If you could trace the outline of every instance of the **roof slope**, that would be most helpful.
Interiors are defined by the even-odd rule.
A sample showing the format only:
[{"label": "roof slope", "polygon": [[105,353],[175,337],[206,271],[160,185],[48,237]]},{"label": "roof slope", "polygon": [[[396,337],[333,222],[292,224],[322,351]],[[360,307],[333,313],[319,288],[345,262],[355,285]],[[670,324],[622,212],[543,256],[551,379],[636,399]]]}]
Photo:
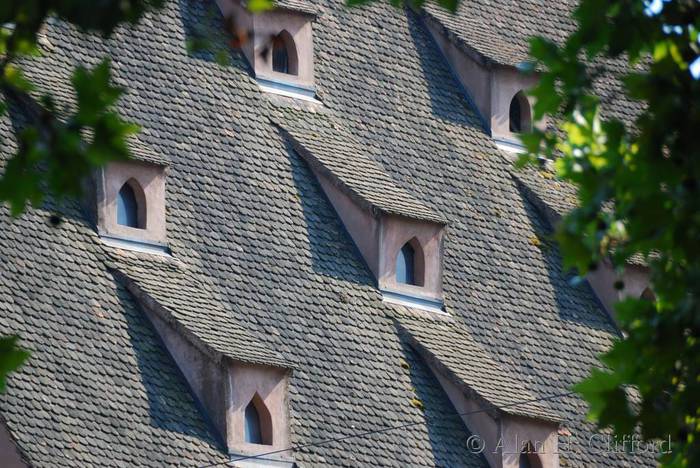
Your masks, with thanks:
[{"label": "roof slope", "polygon": [[402,215],[407,217],[441,223],[447,223],[442,217],[426,206],[405,190],[397,186],[386,171],[370,156],[372,149],[357,140],[338,120],[327,114],[282,108],[272,119],[293,141],[296,150],[306,159],[310,166],[334,182],[349,195],[360,203],[385,213]]},{"label": "roof slope", "polygon": [[[532,36],[541,36],[561,44],[577,27],[572,15],[579,3],[575,0],[564,0],[544,3],[538,0],[490,0],[486,1],[464,0],[459,5],[457,12],[453,14],[434,3],[426,3],[422,11],[430,19],[442,26],[443,30],[451,40],[459,46],[475,52],[487,63],[509,66],[515,66],[531,60],[529,56],[529,41]],[[628,72],[628,66],[625,60],[619,58],[598,60],[608,71],[594,82],[594,90],[601,99],[604,115],[620,119],[623,122],[632,123],[643,107],[640,102],[630,100],[623,91],[621,83],[618,78]]]},{"label": "roof slope", "polygon": [[417,319],[400,319],[398,323],[399,329],[413,347],[431,364],[450,376],[460,387],[467,387],[466,392],[470,398],[485,400],[488,407],[497,408],[507,414],[543,419],[557,422],[562,419],[548,407],[545,401],[537,401],[537,397],[527,390],[527,386],[490,357],[486,351],[472,338],[469,331],[458,323],[443,322],[438,324],[434,321]]},{"label": "roof slope", "polygon": [[291,368],[293,365],[258,341],[237,323],[232,312],[227,310],[214,290],[198,278],[182,264],[165,256],[120,252],[112,255],[114,261],[106,264],[122,284],[133,293],[144,294],[149,302],[155,302],[160,307],[153,307],[155,313],[159,313],[164,321],[177,329],[207,354],[214,357],[218,361],[223,356],[239,362]]},{"label": "roof slope", "polygon": [[[465,442],[469,434],[433,375],[398,334],[393,322],[399,308],[383,303],[371,277],[305,161],[292,150],[269,119],[276,110],[251,77],[246,62],[235,53],[231,65],[222,68],[208,54],[187,55],[187,33],[207,18],[206,1],[176,0],[135,28],[121,30],[107,43],[54,21],[46,31],[54,50],[32,64],[26,73],[51,89],[64,90],[75,63],[95,64],[105,54],[111,55],[117,83],[129,89],[120,106],[121,114],[143,126],[139,140],[170,158],[166,187],[169,248],[177,259],[205,283],[249,336],[297,366],[289,385],[292,443],[304,444],[397,425],[403,429],[305,447],[294,454],[302,466],[485,466],[485,459],[470,453]],[[378,3],[349,11],[342,0],[313,1],[321,13],[314,24],[315,72],[320,99],[361,146],[376,149],[370,155],[390,176],[393,183],[451,222],[445,239],[444,286],[446,308],[496,364],[515,374],[537,398],[560,394],[584,376],[617,333],[587,288],[569,286],[555,249],[536,247],[529,240],[544,228],[535,210],[519,192],[497,150],[470,109],[421,21],[413,14]],[[7,394],[0,397],[0,410],[33,466],[201,465],[223,458],[176,370],[129,294],[109,273],[109,260],[90,220],[75,203],[65,207],[67,222],[55,230],[46,224],[50,204],[12,223],[4,210],[0,236],[0,308],[0,332],[18,331],[35,353],[32,361],[11,378]],[[574,397],[549,402],[577,437],[565,457],[575,466],[642,466],[651,460],[583,446],[593,428],[584,421],[585,403]],[[2,120],[6,134],[14,121]]]}]

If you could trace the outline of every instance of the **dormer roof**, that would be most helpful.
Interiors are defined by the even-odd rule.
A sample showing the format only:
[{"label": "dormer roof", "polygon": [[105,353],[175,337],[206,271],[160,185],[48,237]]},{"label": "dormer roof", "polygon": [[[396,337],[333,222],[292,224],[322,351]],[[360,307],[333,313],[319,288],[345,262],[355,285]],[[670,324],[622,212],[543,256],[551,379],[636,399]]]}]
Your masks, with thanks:
[{"label": "dormer roof", "polygon": [[382,213],[399,215],[414,219],[442,224],[447,224],[447,220],[396,183],[389,174],[372,156],[373,149],[362,143],[337,119],[330,114],[283,108],[271,119],[289,140],[299,155],[303,157],[312,168],[328,178],[340,189],[362,206],[369,207],[377,214]]},{"label": "dormer roof", "polygon": [[147,307],[160,318],[180,333],[190,343],[218,363],[224,357],[237,362],[287,368],[293,368],[292,364],[276,352],[271,350],[238,324],[232,311],[227,309],[217,297],[215,292],[182,264],[171,258],[122,253],[109,265],[115,277],[135,296],[142,307]]},{"label": "dormer roof", "polygon": [[[434,3],[426,3],[422,10],[422,15],[429,21],[439,26],[445,36],[460,49],[485,64],[515,67],[532,60],[529,56],[530,39],[534,36],[541,36],[561,44],[576,26],[572,16],[578,4],[575,0],[547,3],[546,8],[538,0],[527,0],[519,2],[513,2],[506,0],[493,0],[486,2],[461,2],[455,14]],[[622,84],[618,78],[629,70],[626,60],[618,59],[605,59],[605,67],[609,72],[595,81],[594,87],[603,104],[604,115],[612,116],[632,123],[642,108],[640,103],[628,99],[622,89]]]},{"label": "dormer roof", "polygon": [[318,10],[316,6],[306,1],[302,0],[278,0],[274,3],[276,8],[315,16],[318,14]]},{"label": "dormer roof", "polygon": [[557,42],[563,41],[569,33],[575,29],[575,24],[571,16],[578,2],[569,0],[549,3],[545,9],[541,2],[533,0],[514,2],[503,0],[495,0],[487,2],[461,2],[455,14],[433,3],[427,3],[424,7],[425,14],[439,22],[458,41],[477,52],[487,61],[498,64],[514,66],[528,60],[529,38],[535,35],[545,36]]},{"label": "dormer roof", "polygon": [[397,327],[401,335],[419,354],[431,368],[435,369],[461,388],[469,397],[477,400],[490,409],[507,414],[558,422],[562,417],[549,407],[545,401],[540,401],[528,388],[526,382],[493,358],[489,354],[471,335],[468,329],[455,321],[440,321],[411,318],[398,320]]}]

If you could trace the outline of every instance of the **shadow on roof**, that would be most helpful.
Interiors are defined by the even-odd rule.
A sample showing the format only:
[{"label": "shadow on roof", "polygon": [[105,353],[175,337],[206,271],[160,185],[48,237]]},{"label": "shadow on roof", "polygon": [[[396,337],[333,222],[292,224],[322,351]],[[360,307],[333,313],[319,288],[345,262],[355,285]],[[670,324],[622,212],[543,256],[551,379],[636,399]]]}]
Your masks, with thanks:
[{"label": "shadow on roof", "polygon": [[561,319],[578,323],[592,329],[608,331],[611,335],[617,335],[617,329],[607,314],[588,282],[584,281],[574,286],[575,273],[571,271],[567,272],[563,271],[563,263],[559,248],[553,236],[553,232],[548,221],[530,201],[522,186],[518,186],[518,193],[522,199],[530,226],[537,240],[532,239],[531,243],[537,244],[540,256],[547,269],[549,287],[543,284],[543,287],[552,292],[558,314]]},{"label": "shadow on roof", "polygon": [[190,391],[187,382],[150,323],[138,306],[129,292],[115,278],[117,299],[123,311],[129,337],[138,369],[133,375],[140,379],[144,395],[135,396],[137,400],[141,397],[147,401],[150,418],[149,424],[153,427],[165,431],[174,432],[189,436],[194,440],[203,442],[223,452],[224,445],[212,423],[206,419],[205,413]]},{"label": "shadow on roof", "polygon": [[326,197],[319,183],[307,165],[293,149],[290,143],[285,140],[285,147],[290,158],[293,181],[301,204],[308,241],[308,247],[313,269],[318,274],[335,278],[351,283],[375,287],[375,280],[358,249],[345,229],[330,202]]},{"label": "shadow on roof", "polygon": [[428,436],[432,449],[431,453],[434,458],[435,466],[466,467],[487,467],[488,463],[483,455],[472,453],[468,450],[467,440],[472,434],[458,415],[457,411],[440,385],[436,378],[408,343],[401,339],[400,341],[407,369],[415,395],[413,400],[406,403],[422,411],[426,424],[415,426],[419,428],[427,428]]},{"label": "shadow on roof", "polygon": [[451,70],[447,61],[444,57],[425,26],[414,12],[406,8],[407,25],[414,42],[421,67],[428,89],[431,111],[436,117],[462,126],[477,128],[480,132],[485,132],[485,126],[476,110],[472,106],[470,99],[463,89],[461,84]]}]

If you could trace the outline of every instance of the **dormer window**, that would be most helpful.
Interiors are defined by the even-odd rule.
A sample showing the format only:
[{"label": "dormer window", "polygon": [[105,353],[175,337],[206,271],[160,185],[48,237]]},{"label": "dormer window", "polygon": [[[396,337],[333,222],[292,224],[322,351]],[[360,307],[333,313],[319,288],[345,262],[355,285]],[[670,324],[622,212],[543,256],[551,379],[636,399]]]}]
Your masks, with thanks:
[{"label": "dormer window", "polygon": [[153,252],[168,252],[165,246],[166,236],[165,205],[165,167],[162,165],[137,161],[115,162],[106,166],[98,178],[97,203],[97,223],[98,231],[104,241],[120,247]]},{"label": "dormer window", "polygon": [[296,49],[293,38],[286,30],[273,37],[272,42],[272,67],[274,72],[294,75],[298,75]]},{"label": "dormer window", "polygon": [[145,229],[145,200],[143,195],[143,191],[138,183],[133,179],[131,179],[123,185],[118,194],[117,199],[117,223],[120,225],[138,229]]},{"label": "dormer window", "polygon": [[288,97],[315,102],[313,33],[312,26],[315,15],[314,9],[297,2],[293,5],[277,5],[274,9],[253,14],[248,9],[245,2],[241,0],[221,0],[217,3],[224,17],[233,21],[232,30],[237,31],[246,31],[245,40],[239,41],[241,50],[251,66],[256,80],[263,91]]},{"label": "dormer window", "polygon": [[530,106],[526,96],[522,91],[519,91],[512,99],[510,103],[509,114],[509,129],[511,133],[520,133],[529,131],[531,125]]}]

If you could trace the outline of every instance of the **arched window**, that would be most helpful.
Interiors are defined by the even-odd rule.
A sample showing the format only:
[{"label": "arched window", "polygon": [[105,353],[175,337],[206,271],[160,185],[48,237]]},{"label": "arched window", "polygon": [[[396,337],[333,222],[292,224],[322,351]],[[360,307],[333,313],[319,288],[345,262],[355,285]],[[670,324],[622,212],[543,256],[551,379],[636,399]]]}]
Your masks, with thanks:
[{"label": "arched window", "polygon": [[119,191],[117,197],[117,224],[135,228],[145,228],[145,198],[142,190],[140,186],[137,182],[132,179],[124,184]]},{"label": "arched window", "polygon": [[529,102],[524,94],[521,90],[511,100],[509,112],[509,130],[513,133],[518,133],[530,131],[531,121],[531,114]]},{"label": "arched window", "polygon": [[292,36],[285,30],[273,37],[272,42],[272,68],[275,72],[294,75],[298,75],[298,61],[296,49]]},{"label": "arched window", "polygon": [[650,287],[647,287],[642,293],[640,297],[640,298],[648,301],[653,302],[656,300],[655,294],[653,292]]},{"label": "arched window", "polygon": [[269,411],[257,392],[246,407],[244,417],[244,439],[247,443],[268,445],[272,445],[272,423]]},{"label": "arched window", "polygon": [[257,410],[252,400],[245,409],[245,440],[247,443],[262,444],[262,436],[260,424],[260,418]]},{"label": "arched window", "polygon": [[402,247],[397,254],[396,263],[396,282],[400,284],[405,284],[421,286],[423,285],[424,262],[422,249],[417,239],[413,238]]},{"label": "arched window", "polygon": [[521,452],[519,459],[519,468],[542,468],[542,464],[539,456],[530,442],[528,442]]}]

